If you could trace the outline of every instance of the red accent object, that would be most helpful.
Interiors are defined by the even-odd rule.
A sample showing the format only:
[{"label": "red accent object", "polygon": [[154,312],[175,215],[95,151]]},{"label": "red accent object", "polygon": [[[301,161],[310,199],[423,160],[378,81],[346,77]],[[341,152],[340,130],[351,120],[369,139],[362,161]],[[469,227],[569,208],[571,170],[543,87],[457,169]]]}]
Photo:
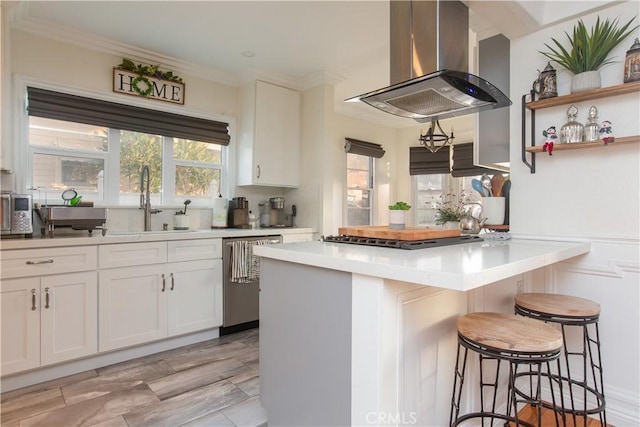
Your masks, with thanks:
[{"label": "red accent object", "polygon": [[548,150],[549,155],[552,155],[554,144],[553,142],[545,142],[543,146],[543,152],[547,152]]}]

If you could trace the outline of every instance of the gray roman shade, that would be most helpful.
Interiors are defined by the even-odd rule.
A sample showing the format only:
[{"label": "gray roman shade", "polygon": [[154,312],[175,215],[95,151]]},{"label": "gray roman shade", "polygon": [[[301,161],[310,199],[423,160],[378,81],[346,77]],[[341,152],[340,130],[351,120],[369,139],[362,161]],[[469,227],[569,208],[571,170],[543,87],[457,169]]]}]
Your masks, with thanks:
[{"label": "gray roman shade", "polygon": [[132,131],[149,133],[228,146],[230,140],[227,123],[198,118],[111,102],[62,93],[38,88],[28,87],[28,114],[34,116],[94,125]]},{"label": "gray roman shade", "polygon": [[351,138],[345,138],[345,152],[353,154],[357,154],[377,158],[381,158],[384,156],[385,152],[381,145]]},{"label": "gray roman shade", "polygon": [[453,145],[453,163],[451,175],[454,177],[458,177],[479,176],[491,170],[489,169],[474,165],[473,160],[473,143],[467,143],[463,144]]},{"label": "gray roman shade", "polygon": [[445,147],[434,153],[422,146],[417,147],[410,147],[409,169],[410,175],[447,174],[450,172],[450,156],[449,147]]}]

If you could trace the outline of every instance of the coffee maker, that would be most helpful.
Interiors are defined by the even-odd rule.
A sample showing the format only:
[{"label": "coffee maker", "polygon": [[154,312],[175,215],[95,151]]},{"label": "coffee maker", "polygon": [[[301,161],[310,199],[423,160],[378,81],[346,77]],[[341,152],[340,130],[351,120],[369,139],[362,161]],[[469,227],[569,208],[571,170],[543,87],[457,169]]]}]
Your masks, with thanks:
[{"label": "coffee maker", "polygon": [[252,227],[249,223],[249,213],[248,202],[245,197],[235,197],[229,202],[228,217],[228,226],[231,228],[235,228],[248,229]]},{"label": "coffee maker", "polygon": [[287,227],[294,227],[294,222],[293,218],[295,215],[295,205],[292,205],[292,213],[288,215],[285,211],[285,199],[282,197],[272,197],[267,201],[259,202],[260,212],[260,223],[262,228]]}]

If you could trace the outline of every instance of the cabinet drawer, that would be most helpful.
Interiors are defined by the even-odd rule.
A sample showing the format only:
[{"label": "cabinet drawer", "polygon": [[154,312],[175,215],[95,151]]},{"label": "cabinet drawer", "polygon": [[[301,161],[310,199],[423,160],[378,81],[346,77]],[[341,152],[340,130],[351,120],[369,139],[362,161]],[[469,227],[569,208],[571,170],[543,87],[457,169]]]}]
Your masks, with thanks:
[{"label": "cabinet drawer", "polygon": [[168,262],[187,261],[221,258],[222,256],[222,239],[199,239],[195,240],[188,240],[168,241]]},{"label": "cabinet drawer", "polygon": [[167,242],[146,242],[144,243],[134,243],[101,245],[99,248],[99,269],[107,268],[136,266],[163,263],[167,261]]},{"label": "cabinet drawer", "polygon": [[9,250],[1,252],[0,273],[1,279],[46,275],[76,272],[89,271],[97,269],[97,246],[81,246],[74,247],[39,249]]}]

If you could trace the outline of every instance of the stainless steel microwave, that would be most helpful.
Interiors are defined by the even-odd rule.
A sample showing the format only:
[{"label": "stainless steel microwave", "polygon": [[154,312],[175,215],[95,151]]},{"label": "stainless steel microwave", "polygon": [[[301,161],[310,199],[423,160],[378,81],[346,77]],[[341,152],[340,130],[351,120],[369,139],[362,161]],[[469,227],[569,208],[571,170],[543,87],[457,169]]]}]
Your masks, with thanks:
[{"label": "stainless steel microwave", "polygon": [[0,209],[1,235],[21,235],[33,233],[32,214],[33,203],[31,195],[11,193],[1,193],[1,205]]}]

